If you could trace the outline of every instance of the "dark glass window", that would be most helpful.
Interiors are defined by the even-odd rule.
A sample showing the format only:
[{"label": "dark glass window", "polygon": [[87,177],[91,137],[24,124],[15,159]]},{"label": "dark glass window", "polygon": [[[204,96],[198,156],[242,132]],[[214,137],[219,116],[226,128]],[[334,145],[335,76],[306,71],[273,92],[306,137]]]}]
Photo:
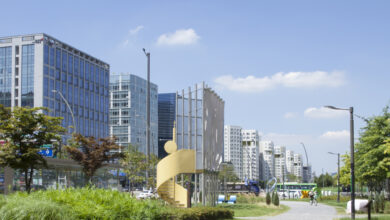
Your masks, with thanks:
[{"label": "dark glass window", "polygon": [[49,75],[49,68],[46,66],[44,66],[44,75],[47,75],[45,76]]},{"label": "dark glass window", "polygon": [[89,80],[89,75],[90,69],[89,62],[86,62],[85,65],[85,80]]},{"label": "dark glass window", "polygon": [[72,75],[69,75],[68,78],[68,82],[69,84],[73,84],[73,79]]},{"label": "dark glass window", "polygon": [[48,77],[44,77],[44,83],[43,88],[44,96],[49,96],[49,84],[48,80],[49,81]]},{"label": "dark glass window", "polygon": [[74,58],[74,72],[75,76],[78,76],[79,72],[79,59],[76,55]]},{"label": "dark glass window", "polygon": [[85,106],[87,109],[89,106],[89,92],[87,91],[85,91],[85,97],[84,95],[85,101],[84,107]]},{"label": "dark glass window", "polygon": [[50,66],[53,67],[54,67],[54,62],[55,64],[54,60],[55,62],[55,51],[54,53],[55,49],[52,47],[50,47],[50,51],[49,56]]},{"label": "dark glass window", "polygon": [[73,90],[71,85],[69,85],[68,88],[68,94],[67,98],[68,96],[68,101],[70,104],[73,103]]},{"label": "dark glass window", "polygon": [[44,64],[50,65],[49,64],[49,47],[46,43],[44,46]]},{"label": "dark glass window", "polygon": [[59,69],[61,68],[61,51],[58,47],[56,50],[56,68]]},{"label": "dark glass window", "polygon": [[60,80],[61,79],[61,75],[59,70],[56,70],[56,78],[55,76],[56,80]]},{"label": "dark glass window", "polygon": [[[60,91],[61,91],[61,82],[57,80],[55,82],[55,90]],[[56,98],[57,99],[59,99],[59,95],[57,93]]]},{"label": "dark glass window", "polygon": [[92,64],[90,64],[90,81],[93,82],[94,80],[94,75],[93,77],[94,73],[94,65]]},{"label": "dark glass window", "polygon": [[80,89],[79,94],[80,92],[79,97],[80,97],[79,102],[80,100],[79,104],[80,106],[84,106],[84,90],[82,89]]},{"label": "dark glass window", "polygon": [[66,83],[62,83],[62,94],[66,99],[67,97],[67,87]]},{"label": "dark glass window", "polygon": [[79,79],[76,75],[74,78],[74,84],[77,88],[78,87],[79,81]]},{"label": "dark glass window", "polygon": [[68,62],[67,57],[67,53],[66,51],[62,51],[62,71],[67,71],[67,62],[68,64],[67,60]]},{"label": "dark glass window", "polygon": [[63,71],[61,75],[61,79],[63,82],[67,82],[67,74],[64,72]]},{"label": "dark glass window", "polygon": [[54,94],[53,90],[55,89],[54,86],[54,80],[52,79],[50,79],[49,86],[49,92],[48,90],[49,94],[49,97],[54,98]]},{"label": "dark glass window", "polygon": [[33,107],[34,105],[34,55],[34,51],[35,45],[23,45],[22,48],[22,64],[21,75],[22,81],[21,79],[22,89],[21,87],[22,93],[22,106],[28,106]]},{"label": "dark glass window", "polygon": [[94,108],[94,94],[92,93],[90,93],[90,107],[91,109]]},{"label": "dark glass window", "polygon": [[80,59],[80,76],[83,80],[84,78],[84,60]]},{"label": "dark glass window", "polygon": [[76,86],[74,89],[74,104],[78,105],[78,95],[79,97],[78,89]]},{"label": "dark glass window", "polygon": [[50,70],[50,76],[54,78],[55,77],[54,74],[54,69],[50,69],[49,72]]},{"label": "dark glass window", "polygon": [[73,55],[69,54],[68,61],[68,73],[71,73],[72,75],[73,71]]}]

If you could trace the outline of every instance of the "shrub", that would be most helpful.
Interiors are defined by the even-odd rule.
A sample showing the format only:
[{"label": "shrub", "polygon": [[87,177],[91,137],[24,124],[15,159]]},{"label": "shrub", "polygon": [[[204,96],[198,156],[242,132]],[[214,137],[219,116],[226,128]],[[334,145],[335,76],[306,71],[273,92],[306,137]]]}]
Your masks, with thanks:
[{"label": "shrub", "polygon": [[375,193],[374,201],[373,203],[374,207],[374,211],[377,213],[379,213],[380,209],[380,198],[378,193]]},{"label": "shrub", "polygon": [[246,203],[253,204],[263,202],[265,202],[265,198],[263,197],[257,196],[253,194],[238,194],[237,197],[237,203]]},{"label": "shrub", "polygon": [[184,220],[200,220],[217,219],[215,220],[222,219],[233,219],[234,213],[234,212],[225,208],[217,207],[193,207],[195,208],[185,209],[172,209],[175,213],[171,216],[167,215],[168,218],[171,217],[171,219]]},{"label": "shrub", "polygon": [[[320,201],[324,201],[331,200],[336,201],[337,199],[337,193],[336,195],[324,196],[318,197],[319,202]],[[346,196],[341,196],[340,194],[340,202],[346,202],[350,201],[350,197]]]},{"label": "shrub", "polygon": [[274,196],[273,203],[275,206],[279,206],[279,198],[278,193],[274,193],[274,194],[273,198]]},{"label": "shrub", "polygon": [[380,199],[380,208],[382,213],[386,212],[385,211],[385,204],[386,202],[385,197],[383,192],[382,192],[379,197]]},{"label": "shrub", "polygon": [[267,192],[266,197],[266,204],[269,205],[271,204],[271,197],[269,192]]}]

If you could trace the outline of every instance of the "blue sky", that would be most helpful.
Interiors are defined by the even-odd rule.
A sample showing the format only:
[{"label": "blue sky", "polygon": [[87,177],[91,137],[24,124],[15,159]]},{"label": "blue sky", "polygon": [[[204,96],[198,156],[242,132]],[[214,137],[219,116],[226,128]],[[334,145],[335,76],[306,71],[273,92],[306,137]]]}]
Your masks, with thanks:
[{"label": "blue sky", "polygon": [[[390,2],[386,1],[158,1],[65,1],[61,3],[52,1],[3,1],[0,16],[0,36],[44,32],[99,58],[111,64],[112,73],[127,72],[146,77],[146,59],[142,51],[143,46],[151,51],[151,80],[159,86],[159,92],[174,92],[203,81],[215,89],[226,102],[225,111],[225,124],[239,125],[249,129],[258,129],[263,135],[262,140],[273,140],[276,145],[283,145],[299,153],[304,153],[300,143],[305,143],[309,156],[309,161],[318,175],[322,171],[336,172],[336,159],[328,151],[344,153],[349,150],[349,118],[347,113],[323,110],[320,106],[331,105],[339,107],[354,106],[356,114],[367,117],[380,113],[383,107],[389,103],[390,35]],[[359,119],[355,119],[356,132],[365,124]]]}]

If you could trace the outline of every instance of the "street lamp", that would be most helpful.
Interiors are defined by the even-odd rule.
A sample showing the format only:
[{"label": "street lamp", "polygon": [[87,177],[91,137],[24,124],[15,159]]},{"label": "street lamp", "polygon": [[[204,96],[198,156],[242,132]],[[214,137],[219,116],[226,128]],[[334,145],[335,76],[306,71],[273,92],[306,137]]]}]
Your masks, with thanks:
[{"label": "street lamp", "polygon": [[335,110],[340,110],[349,111],[350,115],[350,150],[351,170],[351,219],[355,219],[355,184],[354,165],[354,122],[353,115],[354,115],[353,111],[353,107],[351,107],[347,109],[343,108],[339,108],[332,106],[325,106],[323,107]]},{"label": "street lamp", "polygon": [[[147,155],[146,160],[147,164],[149,164],[150,156],[150,52],[146,52],[145,48],[143,48],[143,52],[144,52],[147,58],[147,101],[146,105],[147,111],[147,125],[146,134],[147,136],[146,141]],[[148,169],[146,172],[146,180],[148,183],[149,176]]]},{"label": "street lamp", "polygon": [[338,153],[328,152],[328,153],[333,155],[337,155],[338,159],[338,164],[337,162],[338,167],[337,182],[338,193],[337,200],[338,204],[340,201],[340,185],[339,187],[340,183],[340,153]]},{"label": "street lamp", "polygon": [[73,112],[68,102],[60,91],[56,90],[52,90],[53,93],[58,93],[63,100],[67,106],[71,114],[73,122],[74,132],[72,133],[77,133],[76,128],[76,126]]}]

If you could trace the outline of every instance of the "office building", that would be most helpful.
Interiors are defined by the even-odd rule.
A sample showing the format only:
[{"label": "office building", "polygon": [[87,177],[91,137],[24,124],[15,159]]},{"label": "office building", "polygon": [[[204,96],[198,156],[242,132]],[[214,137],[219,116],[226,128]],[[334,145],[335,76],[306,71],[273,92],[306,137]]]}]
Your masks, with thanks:
[{"label": "office building", "polygon": [[239,126],[225,125],[224,130],[224,162],[229,162],[233,165],[235,173],[239,179],[243,180],[243,168],[242,170],[243,162],[243,158],[242,137],[242,132],[241,134],[242,128]]},{"label": "office building", "polygon": [[247,130],[243,129],[241,133],[242,133],[242,142],[243,166],[242,164],[243,170],[243,177],[246,179],[255,180],[259,180],[259,178],[262,174],[259,162],[260,148],[259,146],[260,138],[259,134],[257,130]]},{"label": "office building", "polygon": [[263,174],[261,178],[262,180],[267,181],[274,177],[275,173],[275,168],[274,163],[275,165],[274,150],[274,143],[271,141],[261,141],[260,144],[260,151],[262,155],[263,159]]},{"label": "office building", "polygon": [[167,154],[164,149],[164,145],[168,140],[172,140],[173,134],[173,129],[176,117],[176,93],[160,93],[162,94],[158,94],[158,156],[160,159],[165,157]]},{"label": "office building", "polygon": [[[118,138],[117,143],[122,146],[125,147],[131,144],[137,146],[142,153],[147,153],[146,145],[147,113],[146,105],[147,95],[147,81],[141,77],[131,74],[113,74],[110,79],[110,135],[114,135]],[[158,89],[157,85],[150,83],[150,153],[157,155],[158,151],[158,105],[157,101]]]},{"label": "office building", "polygon": [[[27,35],[23,35],[0,38],[0,103],[7,107],[21,106],[24,107],[48,107],[51,111],[49,115],[63,117],[62,126],[68,127],[69,135],[74,130],[69,126],[74,126],[77,132],[85,136],[93,136],[97,138],[108,136],[108,104],[109,100],[108,91],[110,66],[106,63],[78,49],[56,39],[46,34],[31,34]],[[60,92],[69,104],[70,110],[64,101],[61,97]],[[75,126],[73,122],[72,113],[73,113]]]}]

